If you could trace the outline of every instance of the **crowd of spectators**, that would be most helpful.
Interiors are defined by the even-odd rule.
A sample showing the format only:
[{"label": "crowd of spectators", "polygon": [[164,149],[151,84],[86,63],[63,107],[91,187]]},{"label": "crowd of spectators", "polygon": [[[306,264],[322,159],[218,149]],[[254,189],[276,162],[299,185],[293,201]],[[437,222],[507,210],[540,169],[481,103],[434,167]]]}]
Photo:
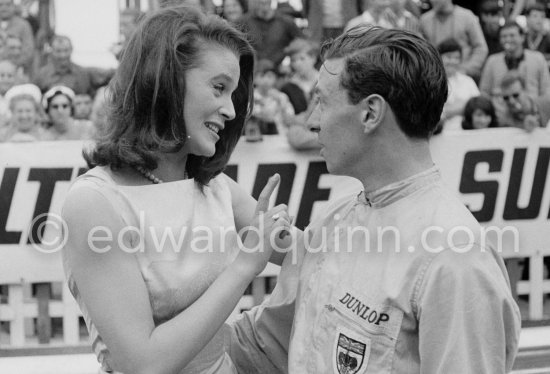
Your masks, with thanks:
[{"label": "crowd of spectators", "polygon": [[[316,135],[308,131],[305,123],[309,112],[315,104],[313,90],[318,74],[320,52],[323,41],[353,27],[372,26],[401,29],[420,34],[434,45],[440,53],[448,76],[449,96],[443,111],[438,132],[469,130],[490,127],[518,127],[530,131],[537,127],[546,127],[550,116],[550,22],[547,16],[547,2],[539,0],[515,0],[515,6],[495,0],[481,0],[470,9],[459,0],[302,0],[302,9],[297,11],[285,1],[261,0],[222,0],[218,7],[210,0],[159,0],[159,6],[187,3],[223,17],[248,34],[257,54],[255,78],[255,109],[248,123],[263,134],[284,134],[295,149],[316,148]],[[15,141],[90,139],[106,125],[108,83],[115,71],[80,66],[71,61],[73,46],[70,37],[52,34],[45,48],[37,48],[36,33],[27,20],[22,17],[13,0],[0,0],[0,142]],[[120,41],[111,47],[111,51],[118,59],[143,12],[135,9],[123,9],[120,14]]]}]

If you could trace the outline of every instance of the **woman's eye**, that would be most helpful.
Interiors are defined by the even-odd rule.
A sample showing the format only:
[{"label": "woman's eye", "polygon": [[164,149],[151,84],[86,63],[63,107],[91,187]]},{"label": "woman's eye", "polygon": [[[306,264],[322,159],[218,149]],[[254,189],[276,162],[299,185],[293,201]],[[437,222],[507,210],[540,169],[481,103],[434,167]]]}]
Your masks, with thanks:
[{"label": "woman's eye", "polygon": [[218,93],[223,93],[225,89],[225,85],[221,84],[216,84],[214,87],[216,91],[220,92]]}]

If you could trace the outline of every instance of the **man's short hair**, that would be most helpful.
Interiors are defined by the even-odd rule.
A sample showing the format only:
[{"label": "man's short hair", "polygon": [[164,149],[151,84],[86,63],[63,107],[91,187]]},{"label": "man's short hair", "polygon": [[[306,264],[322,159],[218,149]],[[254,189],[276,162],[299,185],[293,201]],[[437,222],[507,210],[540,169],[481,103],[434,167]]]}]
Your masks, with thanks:
[{"label": "man's short hair", "polygon": [[524,90],[525,88],[525,80],[523,76],[516,70],[509,70],[504,76],[501,82],[501,89],[504,89],[509,87],[516,82],[520,82],[521,85]]},{"label": "man's short hair", "polygon": [[448,86],[445,70],[440,56],[435,47],[418,35],[402,30],[359,26],[351,29],[323,46],[322,55],[324,59],[344,58],[345,68],[341,75],[341,85],[347,92],[351,103],[356,104],[361,100],[372,94],[378,94],[386,100],[391,108],[402,131],[410,137],[427,138],[433,133],[440,119],[443,106],[447,100]]},{"label": "man's short hair", "polygon": [[455,52],[459,52],[462,53],[462,49],[460,45],[456,39],[452,38],[449,38],[442,41],[442,42],[437,45],[437,49],[440,54],[441,55],[447,53]]}]

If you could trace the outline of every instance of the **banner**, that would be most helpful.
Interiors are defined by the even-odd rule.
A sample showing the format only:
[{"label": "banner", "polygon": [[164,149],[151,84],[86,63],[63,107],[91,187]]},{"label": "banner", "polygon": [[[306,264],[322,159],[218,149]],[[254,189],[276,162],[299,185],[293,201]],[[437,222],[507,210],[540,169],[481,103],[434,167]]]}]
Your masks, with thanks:
[{"label": "banner", "polygon": [[[522,257],[541,250],[550,255],[550,189],[548,181],[548,169],[550,158],[550,134],[544,130],[538,130],[530,134],[518,129],[488,129],[472,131],[442,134],[433,138],[431,146],[434,160],[441,170],[445,183],[456,192],[464,203],[485,227],[512,228],[519,233],[517,245],[504,234],[504,257]],[[63,280],[63,275],[59,250],[54,253],[38,250],[28,243],[39,241],[47,225],[57,225],[56,216],[60,211],[71,181],[86,170],[82,154],[83,142],[45,142],[41,143],[0,143],[0,283]],[[281,183],[275,194],[274,203],[287,203],[298,227],[304,227],[312,218],[322,213],[328,200],[360,192],[363,186],[357,180],[347,177],[328,175],[324,162],[317,151],[300,152],[292,149],[283,136],[264,136],[264,140],[256,143],[245,142],[244,137],[237,147],[226,172],[256,198],[270,176],[276,172],[281,175]]]}]

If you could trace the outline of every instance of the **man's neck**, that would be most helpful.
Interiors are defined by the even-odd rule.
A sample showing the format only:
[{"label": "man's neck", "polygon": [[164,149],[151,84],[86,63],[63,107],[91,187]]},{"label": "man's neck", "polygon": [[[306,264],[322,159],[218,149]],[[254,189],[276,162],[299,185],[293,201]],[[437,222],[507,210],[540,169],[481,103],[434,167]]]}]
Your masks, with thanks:
[{"label": "man's neck", "polygon": [[[429,149],[429,145],[426,139],[417,141],[399,144],[393,144],[385,147],[378,152],[377,150],[369,151],[370,154],[377,154],[376,160],[371,160],[370,165],[363,170],[361,176],[354,176],[362,182],[366,192],[374,191],[388,185],[405,179],[428,169],[434,165]],[[396,152],[397,148],[400,151]]]}]

